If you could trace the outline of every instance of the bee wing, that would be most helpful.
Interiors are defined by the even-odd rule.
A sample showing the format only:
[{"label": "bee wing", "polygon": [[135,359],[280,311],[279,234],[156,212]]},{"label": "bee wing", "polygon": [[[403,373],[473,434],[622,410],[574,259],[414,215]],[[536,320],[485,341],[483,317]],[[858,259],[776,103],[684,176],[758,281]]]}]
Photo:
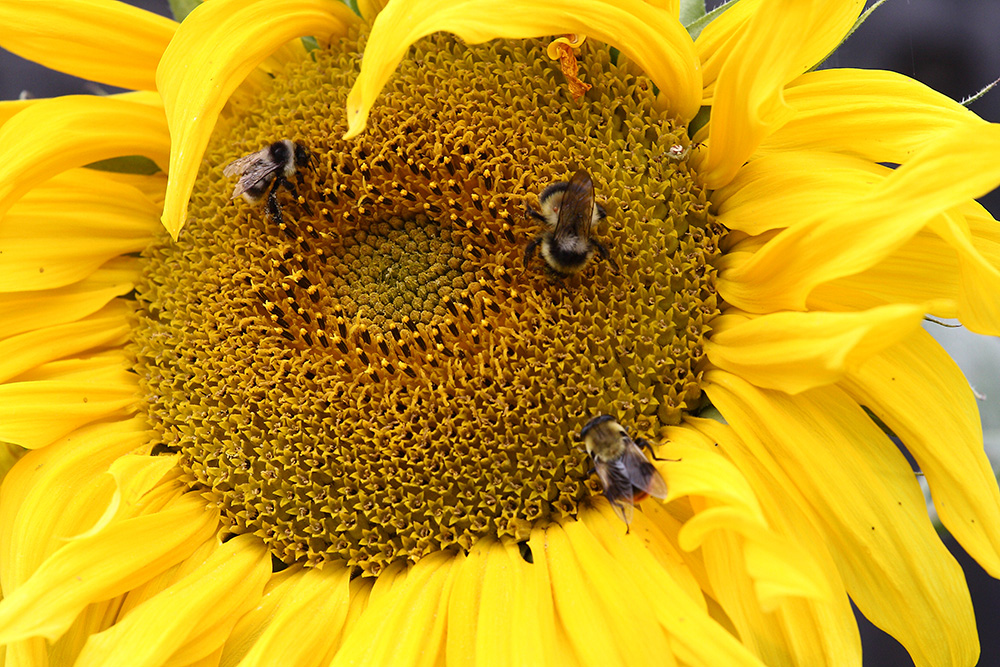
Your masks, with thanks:
[{"label": "bee wing", "polygon": [[625,453],[620,459],[625,470],[630,484],[654,497],[662,499],[667,496],[667,486],[665,481],[657,470],[631,438],[627,438]]},{"label": "bee wing", "polygon": [[280,165],[264,157],[262,150],[252,154],[238,158],[224,167],[223,172],[225,176],[230,177],[236,175],[240,177],[234,188],[232,199],[240,196],[250,188],[261,182],[271,178],[280,169]]},{"label": "bee wing", "polygon": [[232,161],[223,167],[223,172],[226,177],[231,177],[235,175],[244,173],[252,162],[260,160],[260,151],[243,156]]},{"label": "bee wing", "polygon": [[587,170],[578,170],[567,184],[559,209],[557,222],[553,234],[556,239],[568,237],[581,237],[589,239],[595,204],[595,192],[593,182]]},{"label": "bee wing", "polygon": [[634,504],[631,498],[628,498],[620,500],[614,500],[608,499],[615,513],[629,526],[632,520],[634,513]]},{"label": "bee wing", "polygon": [[633,491],[633,486],[625,466],[619,458],[612,461],[596,460],[594,466],[603,488],[606,496],[616,513],[626,524],[630,524],[634,512]]}]

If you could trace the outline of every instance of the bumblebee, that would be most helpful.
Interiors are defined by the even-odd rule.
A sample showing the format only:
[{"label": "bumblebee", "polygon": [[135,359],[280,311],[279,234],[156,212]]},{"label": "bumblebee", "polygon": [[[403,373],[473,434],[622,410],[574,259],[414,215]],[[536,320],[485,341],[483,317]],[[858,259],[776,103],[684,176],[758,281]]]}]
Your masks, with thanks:
[{"label": "bumblebee", "polygon": [[558,273],[565,275],[575,274],[584,268],[596,252],[615,266],[606,247],[591,236],[593,224],[607,215],[605,209],[595,201],[595,191],[592,178],[586,170],[578,170],[569,181],[552,183],[539,194],[540,211],[527,204],[526,213],[546,224],[547,228],[527,245],[524,255],[524,262],[526,267],[540,245],[543,257],[550,268]]},{"label": "bumblebee", "polygon": [[241,195],[249,203],[257,203],[267,195],[267,209],[273,219],[280,224],[283,220],[282,211],[277,199],[277,189],[283,186],[296,195],[295,187],[290,180],[294,175],[301,184],[301,174],[298,170],[312,165],[312,157],[306,148],[288,139],[284,139],[273,143],[263,149],[236,159],[225,166],[222,171],[226,177],[239,176],[232,195],[233,200]]},{"label": "bumblebee", "polygon": [[657,470],[643,454],[642,449],[651,449],[650,444],[643,439],[633,440],[624,427],[609,415],[600,415],[590,420],[581,431],[579,435],[594,463],[594,468],[606,496],[615,512],[629,526],[634,512],[634,504],[650,496],[662,499],[667,495],[667,484]]}]

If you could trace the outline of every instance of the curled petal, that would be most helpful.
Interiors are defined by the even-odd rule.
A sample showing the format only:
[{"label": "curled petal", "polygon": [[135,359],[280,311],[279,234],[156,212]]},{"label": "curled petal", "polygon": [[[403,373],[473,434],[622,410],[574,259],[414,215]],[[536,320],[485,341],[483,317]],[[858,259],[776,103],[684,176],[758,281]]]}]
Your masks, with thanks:
[{"label": "curled petal", "polygon": [[784,89],[785,101],[795,113],[788,122],[761,143],[760,154],[793,150],[827,151],[858,157],[871,162],[905,163],[917,152],[951,130],[967,125],[983,125],[985,121],[959,103],[913,79],[894,72],[838,68],[806,73]]},{"label": "curled petal", "polygon": [[713,193],[711,197],[719,219],[728,229],[756,235],[793,226],[813,216],[832,202],[868,194],[874,186],[891,173],[891,169],[859,158],[817,151],[796,150],[776,153],[753,159],[738,172],[731,182]]},{"label": "curled petal", "polygon": [[6,595],[0,603],[0,644],[40,635],[53,641],[63,634],[76,616],[88,604],[120,595],[186,557],[213,534],[218,524],[218,514],[205,509],[205,501],[196,494],[190,494],[173,501],[167,509],[114,522],[98,534],[72,540],[46,559],[25,584]]},{"label": "curled petal", "polygon": [[154,72],[162,54],[177,28],[177,22],[116,0],[8,0],[0,4],[0,24],[5,28],[0,34],[0,46],[22,57],[50,68],[82,78],[130,89],[155,90]]},{"label": "curled petal", "polygon": [[924,331],[912,333],[903,343],[886,350],[849,373],[844,387],[855,399],[868,407],[899,436],[924,473],[941,521],[958,542],[994,577],[1000,576],[1000,492],[990,463],[983,449],[983,436],[975,397],[960,369],[941,347]]},{"label": "curled petal", "polygon": [[109,158],[132,155],[144,155],[161,166],[166,166],[170,143],[161,106],[136,101],[135,95],[129,101],[112,97],[66,96],[39,101],[23,110],[0,127],[0,145],[6,157],[0,165],[0,219],[14,203],[29,190],[61,172]]},{"label": "curled petal", "polygon": [[783,231],[757,252],[744,258],[734,258],[732,268],[720,273],[719,290],[728,303],[750,312],[772,312],[778,310],[805,310],[808,295],[820,284],[865,270],[883,259],[911,238],[937,215],[987,192],[1000,182],[1000,162],[987,156],[1000,155],[1000,125],[962,126],[946,134],[940,145],[925,147],[918,156],[889,175],[865,197],[830,206],[815,216],[819,221],[809,220]]},{"label": "curled petal", "polygon": [[[797,2],[762,2],[749,18],[737,41],[723,41],[731,50],[720,69],[712,103],[711,119],[707,127],[707,152],[700,161],[699,169],[708,187],[714,189],[728,183],[754,152],[763,139],[791,117],[792,111],[783,100],[783,89],[787,83],[813,66],[835,48],[853,24],[864,5],[862,0],[830,3],[819,0],[801,0]],[[700,132],[696,139],[705,138]]]},{"label": "curled petal", "polygon": [[962,570],[937,536],[926,513],[923,496],[906,459],[860,407],[837,387],[823,387],[793,396],[771,390],[758,389],[743,380],[718,370],[706,373],[706,392],[747,447],[747,451],[730,450],[739,467],[758,466],[766,472],[769,486],[785,491],[788,502],[800,507],[818,527],[851,596],[863,614],[905,646],[917,664],[975,664],[979,649],[971,600]]},{"label": "curled petal", "polygon": [[849,370],[858,366],[871,356],[887,348],[919,328],[927,308],[922,304],[912,305],[898,304],[852,313],[802,312],[783,312],[764,315],[751,319],[741,319],[734,315],[721,318],[712,323],[715,330],[705,349],[713,364],[740,376],[758,386],[794,393],[836,382]]},{"label": "curled petal", "polygon": [[110,628],[92,636],[75,664],[79,667],[98,667],[110,664],[150,667],[164,664],[164,655],[176,664],[189,664],[211,654],[221,647],[238,618],[257,604],[271,571],[271,557],[257,537],[240,534],[220,546],[191,572],[169,587],[131,610]]},{"label": "curled petal", "polygon": [[157,70],[157,86],[162,96],[171,138],[169,180],[162,220],[166,229],[175,238],[186,221],[187,204],[206,148],[220,112],[230,96],[251,72],[282,45],[292,39],[308,35],[323,39],[342,35],[358,19],[344,4],[333,0],[214,0],[200,5],[188,15],[164,54]]},{"label": "curled petal", "polygon": [[349,129],[345,137],[353,137],[363,131],[370,110],[377,96],[411,45],[423,37],[439,31],[448,31],[473,44],[497,38],[529,38],[571,33],[580,34],[618,48],[643,69],[667,98],[667,106],[680,118],[691,119],[699,110],[701,82],[699,66],[692,42],[673,14],[638,0],[555,0],[541,4],[518,0],[392,0],[376,18],[365,52],[361,72],[348,97],[347,108]]}]

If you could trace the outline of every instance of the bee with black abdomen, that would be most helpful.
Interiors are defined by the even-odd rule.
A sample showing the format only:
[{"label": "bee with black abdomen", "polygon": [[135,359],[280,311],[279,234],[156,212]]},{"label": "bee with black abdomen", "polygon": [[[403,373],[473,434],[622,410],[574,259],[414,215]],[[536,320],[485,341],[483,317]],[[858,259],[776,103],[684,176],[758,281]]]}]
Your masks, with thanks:
[{"label": "bee with black abdomen", "polygon": [[610,415],[601,415],[590,420],[580,432],[580,437],[584,442],[587,451],[594,463],[594,469],[602,485],[605,494],[615,512],[629,526],[633,515],[634,504],[650,496],[662,499],[667,496],[667,487],[663,478],[642,452],[642,448],[651,449],[649,443],[641,438],[634,441],[625,429]]},{"label": "bee with black abdomen", "polygon": [[540,211],[527,204],[526,209],[528,214],[546,224],[547,228],[526,247],[524,257],[526,267],[539,245],[547,265],[560,274],[574,274],[584,268],[596,252],[613,265],[607,247],[590,235],[594,223],[607,216],[604,208],[596,202],[593,180],[587,171],[581,169],[574,174],[570,181],[552,183],[539,194]]},{"label": "bee with black abdomen", "polygon": [[257,203],[267,195],[268,199],[268,211],[277,223],[282,223],[282,215],[276,192],[279,187],[283,186],[296,195],[295,187],[290,180],[294,175],[300,183],[302,179],[300,169],[311,165],[312,156],[303,146],[287,138],[273,143],[263,149],[236,159],[225,166],[223,172],[226,177],[239,176],[232,195],[233,199],[242,195],[249,203]]}]

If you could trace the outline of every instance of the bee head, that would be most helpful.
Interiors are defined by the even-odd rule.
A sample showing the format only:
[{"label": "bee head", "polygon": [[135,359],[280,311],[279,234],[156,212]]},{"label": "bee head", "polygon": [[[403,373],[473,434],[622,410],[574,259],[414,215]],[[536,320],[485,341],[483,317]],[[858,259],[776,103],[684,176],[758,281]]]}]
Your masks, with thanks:
[{"label": "bee head", "polygon": [[595,427],[610,421],[614,421],[613,417],[609,415],[600,415],[589,420],[581,430],[579,434],[579,438],[582,439],[586,438],[587,434]]},{"label": "bee head", "polygon": [[298,167],[316,168],[313,162],[313,154],[300,144],[295,143],[294,156],[294,164]]}]

